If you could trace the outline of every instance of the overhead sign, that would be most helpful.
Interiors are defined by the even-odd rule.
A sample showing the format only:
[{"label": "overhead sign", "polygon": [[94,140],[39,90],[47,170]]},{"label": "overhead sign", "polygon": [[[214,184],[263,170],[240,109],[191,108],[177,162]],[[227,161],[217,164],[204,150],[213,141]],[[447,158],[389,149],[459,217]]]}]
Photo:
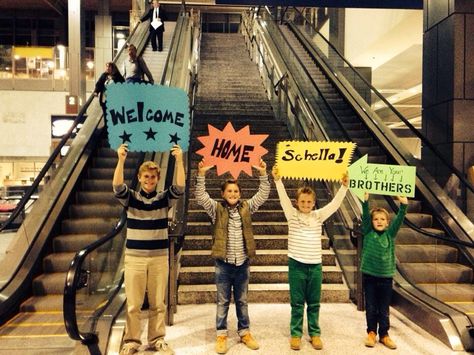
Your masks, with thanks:
[{"label": "overhead sign", "polygon": [[190,125],[188,96],[184,90],[178,88],[156,85],[125,83],[115,83],[106,86],[106,115],[109,143],[112,149],[117,149],[122,143],[127,143],[130,151],[146,151],[150,152],[161,151],[169,151],[175,144],[179,144],[184,152],[189,149],[189,137]]},{"label": "overhead sign", "polygon": [[221,175],[228,172],[237,180],[241,170],[252,177],[252,165],[258,166],[263,155],[267,153],[267,149],[263,148],[260,144],[269,136],[266,134],[252,135],[248,125],[236,132],[231,122],[228,122],[222,131],[208,124],[209,135],[198,137],[198,140],[205,146],[195,153],[203,156],[206,166],[216,166],[217,175]]},{"label": "overhead sign", "polygon": [[368,163],[368,156],[366,155],[353,163],[349,168],[349,176],[350,178],[349,187],[362,201],[364,198],[364,192],[375,194],[397,196],[415,197],[416,167],[412,166],[408,166],[381,164],[376,164]]},{"label": "overhead sign", "polygon": [[288,178],[303,179],[326,180],[340,180],[343,175],[346,171],[351,159],[353,151],[355,147],[355,142],[309,141],[284,141],[278,143],[277,147],[276,162],[280,176]]}]

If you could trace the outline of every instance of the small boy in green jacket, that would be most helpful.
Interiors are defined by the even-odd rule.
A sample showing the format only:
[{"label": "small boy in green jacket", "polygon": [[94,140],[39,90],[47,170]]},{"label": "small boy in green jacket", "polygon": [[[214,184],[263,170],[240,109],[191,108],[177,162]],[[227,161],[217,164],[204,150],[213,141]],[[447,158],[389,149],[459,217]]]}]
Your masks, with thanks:
[{"label": "small boy in green jacket", "polygon": [[392,291],[392,283],[396,268],[395,253],[395,237],[402,224],[407,211],[408,201],[407,197],[397,197],[400,203],[400,208],[394,220],[390,223],[390,217],[388,211],[383,208],[374,208],[369,211],[368,200],[369,193],[365,193],[365,200],[362,205],[363,209],[362,216],[362,232],[364,236],[363,242],[361,266],[362,278],[365,300],[367,328],[368,335],[364,345],[368,347],[374,347],[376,342],[377,326],[378,326],[379,341],[390,349],[396,349],[396,344],[387,334],[390,327],[389,318],[389,309]]}]

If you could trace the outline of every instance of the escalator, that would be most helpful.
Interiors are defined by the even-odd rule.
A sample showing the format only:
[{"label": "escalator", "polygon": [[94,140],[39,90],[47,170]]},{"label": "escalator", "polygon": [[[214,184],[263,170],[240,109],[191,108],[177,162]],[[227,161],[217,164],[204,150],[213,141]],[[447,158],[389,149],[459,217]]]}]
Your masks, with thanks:
[{"label": "escalator", "polygon": [[[92,284],[98,284],[102,293],[110,291],[120,260],[124,235],[115,227],[123,209],[113,196],[111,182],[117,159],[116,152],[108,147],[101,108],[92,95],[82,109],[70,130],[50,158],[20,205],[27,202],[32,192],[40,184],[44,186],[39,198],[14,236],[16,242],[11,245],[1,269],[1,288],[0,317],[3,324],[0,330],[0,351],[14,351],[20,348],[22,353],[72,353],[77,343],[68,336],[64,326],[63,303],[64,286],[69,265],[76,252],[116,230],[118,238],[93,253],[81,275],[82,286],[90,289]],[[155,56],[147,46],[148,24],[137,25],[127,42],[133,43],[144,56],[155,79],[160,79],[168,64],[167,60],[175,26],[175,22],[169,22],[164,38],[165,50]],[[144,158],[144,153],[129,153],[124,173],[126,182],[131,185],[140,163]],[[94,294],[86,299],[80,299],[84,312],[93,312],[103,304],[103,297]],[[128,55],[124,46],[114,61],[119,68]],[[68,153],[58,162],[61,148],[70,143]],[[105,270],[99,281],[90,273]],[[76,137],[71,141],[70,136],[74,133]],[[43,179],[47,174],[49,182]]]},{"label": "escalator", "polygon": [[[123,255],[126,214],[120,207],[121,217],[115,227],[96,241],[81,247],[73,257],[68,269],[64,289],[64,321],[68,335],[77,342],[76,351],[86,351],[83,345],[87,345],[88,351],[94,354],[119,352],[125,324],[125,295],[123,287]],[[190,71],[195,65],[193,61],[194,49],[194,18],[182,10],[175,24],[167,23],[167,28],[174,28],[173,32],[169,31],[169,37],[164,37],[165,50],[169,52],[158,76],[153,73],[155,79],[160,78],[160,84],[182,88],[192,96],[193,77]],[[179,247],[183,237],[184,216],[183,212],[185,199],[180,199],[169,218],[170,256],[170,265],[169,296],[167,302],[167,324],[172,324],[176,303],[173,297],[176,286],[176,270]],[[174,175],[174,160],[168,152],[163,153],[146,153],[143,160],[154,160],[160,167],[161,178],[156,188],[163,190],[173,183]],[[151,45],[145,51],[144,55],[147,59],[147,51],[151,52]],[[136,179],[129,186],[137,188]]]},{"label": "escalator", "polygon": [[[357,146],[353,162],[368,153],[370,163],[383,163],[401,165],[412,165],[417,167],[416,199],[410,201],[406,225],[398,234],[396,254],[399,273],[395,278],[395,302],[402,312],[430,331],[455,350],[474,350],[472,332],[474,303],[473,268],[473,225],[465,215],[464,204],[457,206],[439,186],[439,182],[454,174],[461,182],[462,197],[473,192],[473,188],[459,172],[449,164],[439,152],[394,109],[394,116],[398,117],[397,128],[402,124],[413,137],[421,140],[423,147],[423,159],[417,158],[407,150],[396,133],[400,130],[393,130],[379,118],[370,105],[376,90],[368,84],[366,89],[356,91],[350,83],[357,75],[351,66],[325,41],[308,25],[297,25],[290,20],[279,26],[267,11],[261,11],[255,22],[248,21],[249,40],[261,51],[259,59],[276,58],[270,66],[275,91],[279,93],[275,99],[277,106],[283,101],[293,101],[295,109],[286,116],[294,134],[292,139],[333,140],[355,141]],[[335,222],[332,241],[340,263],[346,265],[346,279],[354,290],[357,282],[356,263],[356,251],[349,241],[348,228],[352,228],[350,223]],[[373,196],[370,202],[396,212],[397,207],[391,198]],[[360,215],[360,207],[353,199],[342,213],[348,221]],[[390,107],[389,103],[381,95],[375,98],[385,106]],[[362,97],[364,92],[369,99],[369,104]],[[294,121],[303,122],[300,129]],[[448,329],[447,322],[456,329]],[[279,92],[284,92],[283,100]]]}]

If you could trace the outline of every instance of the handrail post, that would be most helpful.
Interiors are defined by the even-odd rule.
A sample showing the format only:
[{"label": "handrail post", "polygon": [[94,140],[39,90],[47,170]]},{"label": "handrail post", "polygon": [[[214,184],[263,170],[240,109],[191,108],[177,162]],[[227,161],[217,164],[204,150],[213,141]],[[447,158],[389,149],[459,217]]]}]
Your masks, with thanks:
[{"label": "handrail post", "polygon": [[358,311],[365,311],[365,301],[363,291],[362,274],[360,270],[361,255],[362,251],[363,241],[363,237],[361,227],[361,221],[356,217],[353,222],[353,230],[351,230],[351,234],[356,237],[357,243],[356,254],[355,256],[354,265],[356,268],[355,275],[356,273],[356,293],[355,297]]}]

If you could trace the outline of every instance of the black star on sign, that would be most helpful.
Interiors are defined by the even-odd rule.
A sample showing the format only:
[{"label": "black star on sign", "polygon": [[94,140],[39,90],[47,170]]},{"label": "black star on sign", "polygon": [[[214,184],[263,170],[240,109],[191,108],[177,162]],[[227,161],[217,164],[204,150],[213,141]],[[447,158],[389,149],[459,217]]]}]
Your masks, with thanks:
[{"label": "black star on sign", "polygon": [[122,143],[130,142],[131,144],[131,142],[130,138],[132,134],[127,134],[126,131],[123,131],[123,134],[118,137],[122,139]]},{"label": "black star on sign", "polygon": [[177,133],[176,133],[173,135],[169,134],[169,135],[171,139],[170,138],[170,143],[178,144],[178,141],[182,139],[178,137]]},{"label": "black star on sign", "polygon": [[151,127],[150,128],[148,131],[143,131],[147,136],[147,140],[151,139],[155,140],[155,136],[157,132],[153,131]]}]

